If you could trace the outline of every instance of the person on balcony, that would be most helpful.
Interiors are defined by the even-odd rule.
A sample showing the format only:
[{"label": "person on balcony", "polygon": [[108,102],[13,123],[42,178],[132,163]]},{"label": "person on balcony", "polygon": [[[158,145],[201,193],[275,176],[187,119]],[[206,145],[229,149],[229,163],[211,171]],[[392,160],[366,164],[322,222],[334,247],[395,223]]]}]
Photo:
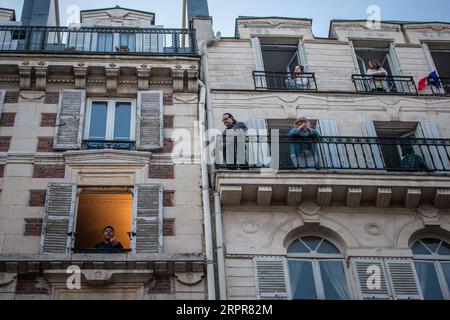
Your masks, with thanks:
[{"label": "person on balcony", "polygon": [[301,117],[294,122],[294,127],[288,132],[288,136],[295,141],[290,146],[290,153],[292,162],[294,166],[298,168],[309,169],[315,169],[317,162],[317,142],[313,141],[321,136],[318,131],[312,127],[310,122],[306,117]]},{"label": "person on balcony", "polygon": [[424,160],[421,156],[416,154],[412,146],[406,146],[403,152],[404,156],[400,163],[400,169],[402,169],[402,171],[413,172],[417,172],[428,171],[428,168]]},{"label": "person on balcony", "polygon": [[226,128],[223,134],[224,139],[223,143],[223,153],[227,164],[232,166],[237,165],[246,165],[246,143],[245,138],[248,128],[245,123],[237,121],[231,113],[225,113],[222,120]]},{"label": "person on balcony", "polygon": [[308,89],[308,78],[305,76],[304,71],[304,67],[299,65],[297,65],[294,70],[293,76],[295,77],[291,78],[289,75],[289,77],[286,81],[287,88],[292,89]]},{"label": "person on balcony", "polygon": [[103,251],[114,252],[122,252],[124,248],[123,247],[121,243],[116,241],[114,228],[111,226],[106,226],[103,230],[103,237],[105,239],[101,242],[95,245],[95,249]]},{"label": "person on balcony", "polygon": [[246,132],[248,130],[246,125],[242,122],[239,122],[235,120],[234,116],[229,113],[225,113],[223,116],[223,122],[226,128],[225,132],[224,130],[224,135],[238,131],[242,132]]},{"label": "person on balcony", "polygon": [[387,92],[388,90],[387,81],[384,77],[388,76],[388,72],[383,68],[378,60],[374,59],[373,59],[368,62],[368,69],[366,73],[367,75],[372,76],[370,80],[370,85],[371,91],[382,92]]}]

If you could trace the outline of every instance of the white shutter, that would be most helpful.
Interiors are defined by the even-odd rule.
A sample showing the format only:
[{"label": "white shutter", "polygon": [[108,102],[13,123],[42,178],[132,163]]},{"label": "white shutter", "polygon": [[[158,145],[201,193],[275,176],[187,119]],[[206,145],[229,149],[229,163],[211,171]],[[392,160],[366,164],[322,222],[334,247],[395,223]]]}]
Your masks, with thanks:
[{"label": "white shutter", "polygon": [[10,31],[0,31],[0,50],[6,50],[4,51],[14,50],[16,49],[16,45],[13,45],[12,40],[12,32]]},{"label": "white shutter", "polygon": [[56,125],[54,141],[54,149],[77,149],[81,148],[82,138],[82,132],[84,120],[85,104],[85,90],[62,90],[60,93]]},{"label": "white shutter", "polygon": [[[375,144],[371,144],[369,145],[364,145],[363,148],[364,156],[362,153],[357,159],[362,159],[361,163],[363,168],[366,164],[369,168],[384,169],[385,167],[380,146]],[[367,118],[364,118],[362,127],[364,136],[369,137],[377,137],[377,135],[373,121]]]},{"label": "white shutter", "polygon": [[305,72],[308,72],[307,59],[304,43],[303,39],[300,39],[298,45],[298,57],[299,55],[300,64],[304,66],[305,70]]},{"label": "white shutter", "polygon": [[[421,148],[424,155],[425,160],[429,169],[442,170],[450,170],[449,153],[444,146],[440,147],[432,146],[428,147],[423,145]],[[434,139],[439,139],[443,137],[439,134],[439,130],[436,122],[430,121],[420,122],[420,130],[415,131],[419,137]]]},{"label": "white shutter", "polygon": [[136,110],[137,114],[136,119],[137,123],[136,128],[136,144],[139,150],[151,150],[163,148],[163,91],[142,91],[138,93],[138,101]]},{"label": "white shutter", "polygon": [[134,192],[133,211],[133,231],[134,235],[132,243],[133,253],[162,253],[163,235],[163,209],[162,205],[163,201],[163,189],[161,184],[141,184],[135,186]]},{"label": "white shutter", "polygon": [[[259,38],[257,37],[252,37],[251,39],[253,51],[254,52],[255,64],[255,71],[259,71],[264,72],[264,64],[261,47]],[[265,76],[260,76],[256,78],[256,82],[257,87],[263,88],[267,88],[267,84]]]},{"label": "white shutter", "polygon": [[41,246],[40,250],[41,254],[50,253],[54,253],[69,254],[72,246],[74,221],[76,202],[76,192],[77,188],[75,184],[68,184],[50,183],[47,190],[41,240]]},{"label": "white shutter", "polygon": [[350,47],[352,58],[354,65],[353,73],[356,74],[362,74],[362,70],[360,70],[359,64],[354,45],[352,40],[349,40],[348,42]]},{"label": "white shutter", "polygon": [[4,90],[0,90],[0,117],[3,111],[4,105],[4,104],[6,93],[6,91]]},{"label": "white shutter", "polygon": [[[361,299],[390,299],[391,297],[385,269],[382,259],[368,259],[356,258],[351,261],[357,289]],[[378,276],[379,276],[378,282],[373,282]]]},{"label": "white shutter", "polygon": [[[337,169],[348,166],[348,162],[345,155],[344,147],[342,144],[324,143],[320,146],[322,151],[321,156],[322,165],[328,168],[337,168]],[[331,119],[325,120],[322,119],[318,121],[318,129],[320,132],[321,136],[328,137],[338,137],[340,136],[336,121],[335,119]]]},{"label": "white shutter", "polygon": [[398,57],[395,50],[395,43],[391,42],[390,44],[389,51],[389,58],[390,66],[392,69],[392,71],[393,75],[397,76],[401,76],[402,75],[401,68],[400,66]]},{"label": "white shutter", "polygon": [[287,274],[288,274],[287,260],[283,257],[256,257],[254,260],[254,264],[256,288],[258,299],[263,300],[283,300],[290,299],[291,295],[290,283],[289,283]]},{"label": "white shutter", "polygon": [[431,72],[436,71],[436,73],[438,73],[437,69],[435,65],[431,54],[427,43],[423,42],[425,43],[422,43],[422,48],[428,64],[429,66],[429,71]]},{"label": "white shutter", "polygon": [[265,119],[257,118],[251,118],[248,124],[248,129],[247,133],[249,141],[248,147],[249,157],[248,161],[250,166],[254,166],[263,167],[269,166],[271,162],[270,154],[270,150],[268,142],[268,130],[267,125]]},{"label": "white shutter", "polygon": [[419,300],[423,299],[420,289],[418,278],[412,261],[408,260],[385,260],[386,267],[389,278],[390,283],[394,297],[394,299],[401,300],[410,299]]}]

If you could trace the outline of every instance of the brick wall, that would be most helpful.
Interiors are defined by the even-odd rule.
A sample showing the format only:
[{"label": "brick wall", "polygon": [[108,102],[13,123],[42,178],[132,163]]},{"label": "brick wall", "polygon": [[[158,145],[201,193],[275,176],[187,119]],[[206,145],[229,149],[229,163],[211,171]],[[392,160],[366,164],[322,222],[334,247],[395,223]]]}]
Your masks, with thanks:
[{"label": "brick wall", "polygon": [[16,113],[5,113],[5,112],[1,114],[0,122],[0,126],[7,127],[13,127],[14,125]]},{"label": "brick wall", "polygon": [[44,104],[58,104],[59,100],[59,92],[46,92],[44,102]]},{"label": "brick wall", "polygon": [[53,146],[54,138],[52,137],[38,137],[37,152],[52,152],[54,151]]},{"label": "brick wall", "polygon": [[36,236],[41,237],[43,219],[39,218],[25,218],[25,227],[24,236]]},{"label": "brick wall", "polygon": [[65,165],[34,165],[33,170],[33,178],[64,178],[65,176]]},{"label": "brick wall", "polygon": [[175,219],[164,219],[163,222],[163,235],[166,236],[175,236]]},{"label": "brick wall", "polygon": [[41,116],[41,127],[55,127],[56,123],[56,119],[57,115],[56,113],[42,113]]},{"label": "brick wall", "polygon": [[163,205],[166,207],[173,207],[174,205],[174,199],[175,191],[169,190],[164,190],[163,195]]},{"label": "brick wall", "polygon": [[152,164],[150,165],[149,166],[149,179],[174,179],[175,174],[174,173],[174,166],[172,165],[158,165]]},{"label": "brick wall", "polygon": [[44,207],[45,205],[46,194],[46,190],[31,190],[29,191],[30,195],[29,200],[29,204],[27,204],[31,207]]},{"label": "brick wall", "polygon": [[171,105],[169,106],[173,105],[173,94],[164,94],[163,97],[163,102],[164,106]]},{"label": "brick wall", "polygon": [[49,287],[45,284],[43,279],[41,277],[40,279],[35,275],[23,275],[19,274],[17,279],[16,290],[16,294],[49,294],[50,292]]},{"label": "brick wall", "polygon": [[155,275],[155,281],[153,285],[149,290],[148,292],[151,293],[172,293],[172,282],[169,276],[167,275]]},{"label": "brick wall", "polygon": [[10,147],[11,137],[0,137],[0,152],[8,152]]},{"label": "brick wall", "polygon": [[0,167],[0,178],[3,178],[4,176],[4,171],[5,165],[1,164]]},{"label": "brick wall", "polygon": [[164,128],[173,128],[173,124],[174,116],[172,115],[164,115],[163,118],[163,124]]},{"label": "brick wall", "polygon": [[19,92],[6,92],[5,97],[5,103],[18,103],[19,99]]}]

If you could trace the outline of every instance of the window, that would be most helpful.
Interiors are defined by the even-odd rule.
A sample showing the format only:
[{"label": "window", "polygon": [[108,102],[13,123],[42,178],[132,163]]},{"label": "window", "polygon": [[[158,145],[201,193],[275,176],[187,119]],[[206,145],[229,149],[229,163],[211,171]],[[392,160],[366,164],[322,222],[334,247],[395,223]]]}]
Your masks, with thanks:
[{"label": "window", "polygon": [[122,141],[127,142],[135,140],[135,122],[136,118],[135,113],[135,107],[134,102],[123,100],[92,100],[88,102],[87,119],[85,129],[85,140],[104,141]]},{"label": "window", "polygon": [[135,51],[136,47],[136,38],[135,34],[127,33],[121,33],[120,36],[120,48],[126,49],[128,51]]},{"label": "window", "polygon": [[414,255],[414,262],[421,288],[423,293],[424,299],[429,300],[437,300],[450,299],[450,244],[443,240],[431,238],[426,238],[414,242],[411,248]]},{"label": "window", "polygon": [[112,52],[113,50],[113,34],[111,33],[98,33],[97,42],[97,51],[100,52]]},{"label": "window", "polygon": [[292,296],[293,299],[300,299],[313,300],[317,299],[336,300],[346,300],[350,299],[347,278],[345,272],[344,261],[344,257],[336,246],[329,241],[318,237],[309,236],[300,238],[291,243],[288,249],[288,263]]},{"label": "window", "polygon": [[435,88],[438,89],[442,89],[446,94],[450,94],[450,42],[434,42],[436,43],[431,42],[432,43],[427,43],[434,65],[439,76],[441,78],[440,81],[441,88]]}]

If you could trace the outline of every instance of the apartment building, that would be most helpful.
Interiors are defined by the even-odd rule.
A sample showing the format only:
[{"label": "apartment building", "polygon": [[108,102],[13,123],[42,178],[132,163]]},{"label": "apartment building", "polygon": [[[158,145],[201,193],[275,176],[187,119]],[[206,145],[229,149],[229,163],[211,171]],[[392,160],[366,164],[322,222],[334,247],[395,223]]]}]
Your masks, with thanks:
[{"label": "apartment building", "polygon": [[[364,21],[332,20],[328,39],[313,36],[310,19],[275,17],[238,17],[234,37],[207,36],[200,45],[203,49],[202,66],[207,83],[209,127],[217,130],[215,164],[211,172],[217,231],[217,258],[220,299],[449,299],[450,271],[450,133],[448,124],[450,117],[449,75],[450,69],[450,24],[437,22],[427,23],[384,21],[374,29]],[[291,138],[288,133],[294,126],[294,120],[305,116],[320,135],[312,138]],[[223,136],[225,113],[246,124],[248,130],[232,130]],[[197,34],[212,34],[212,19],[194,18]],[[376,62],[386,71],[380,75],[369,71],[369,60]],[[433,72],[425,89],[418,91],[418,81]],[[313,161],[305,160],[306,149]],[[303,72],[295,69],[302,65]]]},{"label": "apartment building", "polygon": [[[80,14],[81,25],[60,26],[58,0],[36,1],[26,0],[21,21],[16,21],[14,10],[0,9],[0,146],[0,299],[206,299],[205,267],[199,161],[181,162],[171,156],[175,143],[172,138],[177,129],[195,136],[199,104],[197,83],[200,64],[193,30],[184,29],[167,29],[156,23],[156,13],[118,7],[84,10]],[[95,248],[96,244],[103,241],[103,228],[112,226],[123,249],[107,252]]]}]

